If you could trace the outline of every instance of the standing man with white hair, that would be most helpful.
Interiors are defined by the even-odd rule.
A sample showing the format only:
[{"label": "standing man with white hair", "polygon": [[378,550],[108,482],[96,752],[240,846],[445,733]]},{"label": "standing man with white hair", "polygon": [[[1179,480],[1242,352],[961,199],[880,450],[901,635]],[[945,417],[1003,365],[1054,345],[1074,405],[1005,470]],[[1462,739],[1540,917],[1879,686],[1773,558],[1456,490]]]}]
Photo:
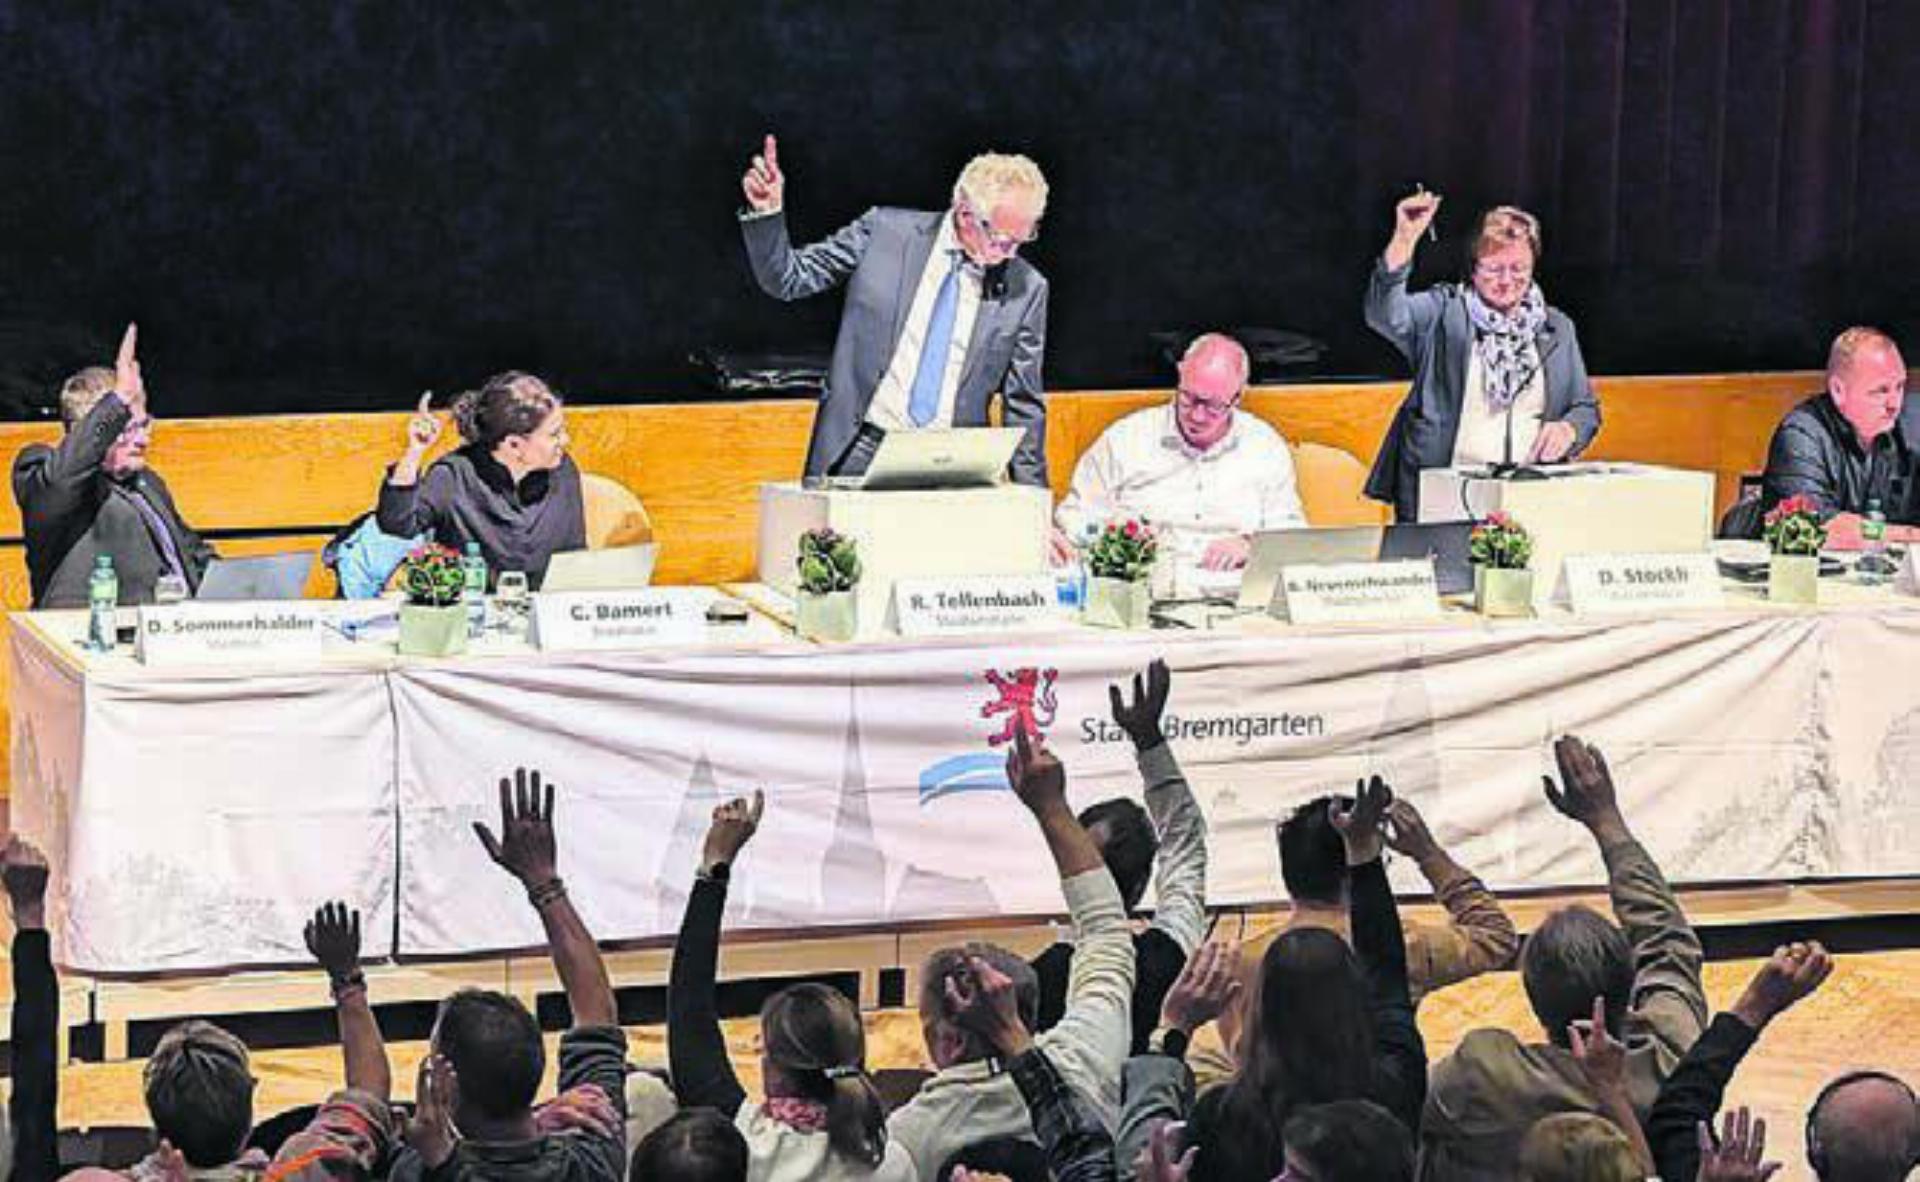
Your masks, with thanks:
[{"label": "standing man with white hair", "polygon": [[1078,462],[1069,491],[1055,512],[1057,530],[1070,538],[1115,519],[1142,519],[1170,541],[1176,595],[1224,591],[1247,561],[1253,532],[1306,526],[1289,445],[1275,428],[1240,408],[1251,367],[1244,346],[1227,334],[1207,332],[1190,343],[1178,367],[1178,388],[1170,403],[1132,413],[1108,427]]},{"label": "standing man with white hair", "polygon": [[766,293],[784,301],[804,298],[845,283],[848,289],[827,381],[814,424],[805,471],[808,476],[863,474],[888,431],[987,425],[991,395],[999,390],[1004,424],[1027,431],[1009,467],[1020,483],[1045,487],[1043,364],[1048,306],[1048,281],[1017,252],[1035,239],[1049,191],[1039,167],[1023,155],[982,154],[969,162],[955,185],[951,207],[943,213],[876,207],[822,241],[794,249],[783,210],[785,182],[771,134],[741,181],[748,207],[740,217],[754,278]]}]

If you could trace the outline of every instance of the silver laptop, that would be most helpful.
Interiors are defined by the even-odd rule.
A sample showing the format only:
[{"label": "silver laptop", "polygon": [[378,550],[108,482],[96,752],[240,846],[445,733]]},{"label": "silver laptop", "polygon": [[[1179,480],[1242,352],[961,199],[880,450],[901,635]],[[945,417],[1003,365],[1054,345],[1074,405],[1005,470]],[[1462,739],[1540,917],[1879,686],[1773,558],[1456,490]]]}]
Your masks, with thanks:
[{"label": "silver laptop", "polygon": [[1315,528],[1262,531],[1254,535],[1236,601],[1236,608],[1247,611],[1265,611],[1271,603],[1283,568],[1290,566],[1372,562],[1378,556],[1382,531],[1380,527]]},{"label": "silver laptop", "polygon": [[924,429],[890,431],[884,436],[864,476],[833,479],[831,486],[871,490],[934,489],[989,486],[999,482],[1025,433],[1022,428],[984,428]]},{"label": "silver laptop", "polygon": [[292,600],[301,598],[316,555],[312,550],[256,556],[214,559],[205,572],[195,595],[196,600],[234,602]]},{"label": "silver laptop", "polygon": [[648,543],[632,546],[558,552],[551,556],[541,590],[548,592],[638,589],[650,586],[657,556],[657,544]]}]

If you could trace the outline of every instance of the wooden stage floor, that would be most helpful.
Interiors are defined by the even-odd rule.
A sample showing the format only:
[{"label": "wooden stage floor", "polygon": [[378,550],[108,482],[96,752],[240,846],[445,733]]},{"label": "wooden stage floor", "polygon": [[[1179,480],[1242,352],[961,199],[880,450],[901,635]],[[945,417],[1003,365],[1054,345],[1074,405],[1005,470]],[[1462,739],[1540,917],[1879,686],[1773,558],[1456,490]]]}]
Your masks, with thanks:
[{"label": "wooden stage floor", "polygon": [[[1920,950],[1843,955],[1825,988],[1775,1024],[1743,1066],[1730,1093],[1731,1100],[1755,1105],[1777,1132],[1773,1155],[1788,1161],[1785,1177],[1808,1177],[1799,1144],[1800,1115],[1823,1082],[1846,1069],[1870,1065],[1920,1080]],[[1421,1007],[1421,1025],[1435,1057],[1445,1053],[1466,1031],[1485,1025],[1505,1026],[1531,1036],[1534,1026],[1516,973],[1489,976],[1433,995]],[[141,1061],[69,1065],[60,1077],[62,1126],[145,1124],[140,1087]],[[259,1051],[254,1062],[260,1085],[257,1111],[262,1115],[318,1099],[340,1081],[339,1055],[333,1047]],[[869,1014],[870,1062],[875,1068],[925,1066],[917,1022],[909,1011],[894,1009]],[[1759,962],[1750,959],[1710,963],[1706,974],[1710,1000],[1719,1007],[1730,1003]],[[758,1087],[751,1019],[729,1022],[729,1037],[744,1080]],[[424,1043],[408,1042],[392,1046],[397,1092],[408,1096]],[[665,1061],[662,1027],[633,1027],[633,1059],[643,1064]]]}]

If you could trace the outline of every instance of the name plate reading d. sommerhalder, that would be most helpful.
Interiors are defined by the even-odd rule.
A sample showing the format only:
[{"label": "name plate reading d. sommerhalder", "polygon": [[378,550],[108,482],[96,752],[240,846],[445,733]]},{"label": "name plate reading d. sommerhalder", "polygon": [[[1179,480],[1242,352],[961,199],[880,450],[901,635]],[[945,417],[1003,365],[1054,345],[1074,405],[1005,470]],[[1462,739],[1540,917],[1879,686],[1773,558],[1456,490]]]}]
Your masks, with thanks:
[{"label": "name plate reading d. sommerhalder", "polygon": [[322,651],[323,608],[284,601],[253,603],[196,603],[138,608],[135,653],[145,665],[160,666],[233,664],[292,658],[316,659]]},{"label": "name plate reading d. sommerhalder", "polygon": [[1642,554],[1569,555],[1565,560],[1564,575],[1571,608],[1576,615],[1627,614],[1674,609],[1723,607],[1724,593],[1715,558],[1706,553]]},{"label": "name plate reading d. sommerhalder", "polygon": [[702,643],[706,638],[705,608],[698,595],[685,588],[658,588],[621,591],[542,592],[533,596],[533,641],[542,651],[620,650],[667,645]]},{"label": "name plate reading d. sommerhalder", "polygon": [[1433,620],[1442,615],[1432,558],[1392,562],[1300,565],[1282,569],[1271,613],[1297,624]]},{"label": "name plate reading d. sommerhalder", "polygon": [[894,617],[899,635],[910,638],[1042,628],[1060,624],[1056,580],[1050,575],[1028,576],[995,576],[897,580],[894,584]]}]

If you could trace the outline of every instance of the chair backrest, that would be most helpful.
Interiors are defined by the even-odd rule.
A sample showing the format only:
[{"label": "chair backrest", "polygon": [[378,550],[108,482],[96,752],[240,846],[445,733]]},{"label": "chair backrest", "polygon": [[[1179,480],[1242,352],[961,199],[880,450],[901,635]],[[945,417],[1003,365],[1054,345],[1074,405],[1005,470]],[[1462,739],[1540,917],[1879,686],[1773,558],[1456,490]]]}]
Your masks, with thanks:
[{"label": "chair backrest", "polygon": [[584,471],[581,476],[587,548],[594,549],[645,544],[654,540],[654,533],[650,518],[638,496],[616,479]]},{"label": "chair backrest", "polygon": [[1387,524],[1391,515],[1390,507],[1365,496],[1364,488],[1368,472],[1366,467],[1357,457],[1342,449],[1322,444],[1289,442],[1299,495],[1309,525],[1318,528]]}]

